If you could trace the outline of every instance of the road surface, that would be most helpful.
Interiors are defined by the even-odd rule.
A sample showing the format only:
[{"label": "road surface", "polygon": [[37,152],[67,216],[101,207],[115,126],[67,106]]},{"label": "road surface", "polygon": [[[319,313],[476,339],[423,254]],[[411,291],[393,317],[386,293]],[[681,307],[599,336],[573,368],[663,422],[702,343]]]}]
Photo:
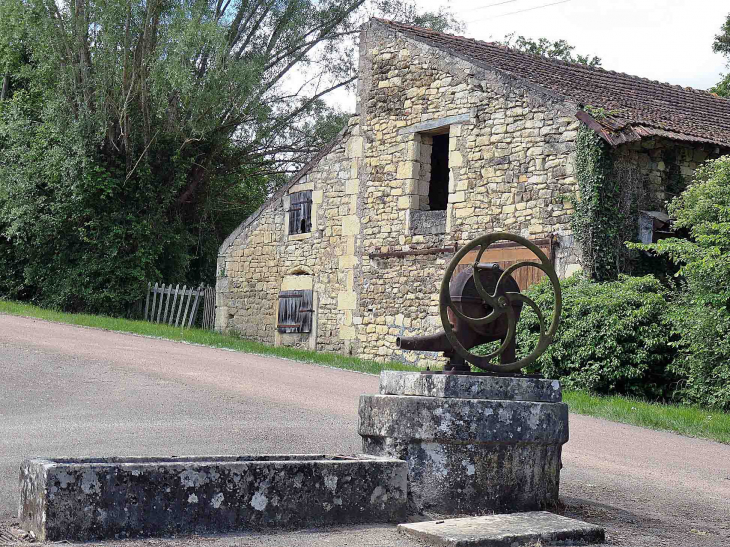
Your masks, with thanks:
[{"label": "road surface", "polygon": [[[377,392],[378,377],[308,364],[0,314],[0,521],[8,525],[17,517],[18,467],[23,458],[39,456],[56,457],[276,453],[353,453],[358,451],[357,410],[359,394]],[[611,545],[658,547],[730,545],[730,446],[576,415],[570,415],[570,442],[564,446],[561,494],[567,515],[606,525]],[[241,536],[236,545],[414,545],[387,526],[270,536]],[[205,538],[204,544],[230,546],[230,539]]]}]

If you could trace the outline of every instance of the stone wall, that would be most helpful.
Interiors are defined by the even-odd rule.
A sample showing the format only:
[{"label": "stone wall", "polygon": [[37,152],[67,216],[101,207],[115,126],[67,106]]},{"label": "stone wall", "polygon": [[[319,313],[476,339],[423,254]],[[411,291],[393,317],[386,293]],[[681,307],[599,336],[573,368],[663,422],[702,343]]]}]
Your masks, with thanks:
[{"label": "stone wall", "polygon": [[[315,162],[314,166],[282,189],[223,243],[218,263],[216,328],[225,331],[235,331],[248,338],[271,344],[278,344],[330,351],[351,352],[346,326],[352,325],[352,313],[356,299],[354,291],[355,237],[360,228],[356,212],[359,183],[357,177],[362,155],[363,141],[359,134],[358,117],[352,117],[349,125],[330,150]],[[281,334],[276,329],[279,291],[297,289],[313,289],[315,314],[311,334]],[[312,190],[312,228],[311,233],[288,235],[288,211],[290,194],[306,190]]]},{"label": "stone wall", "polygon": [[257,529],[306,528],[318,526],[381,522],[404,522],[407,509],[407,465],[401,460],[365,456],[290,455],[203,456],[159,458],[131,458],[39,459],[25,460],[20,467],[20,526],[42,542],[60,542],[164,536],[187,534],[210,534]]},{"label": "stone wall", "polygon": [[661,138],[652,138],[619,146],[614,152],[615,165],[628,167],[640,182],[642,191],[639,197],[639,208],[643,210],[666,210],[666,203],[684,190],[691,179],[695,170],[708,159],[718,157],[720,153],[715,146],[696,144],[685,144]]},{"label": "stone wall", "polygon": [[[555,234],[571,238],[569,219],[573,205],[564,197],[575,191],[574,162],[574,142],[579,122],[574,115],[576,108],[538,91],[516,86],[496,74],[421,43],[397,35],[374,24],[362,38],[360,98],[361,130],[367,141],[364,165],[368,182],[363,196],[363,248],[359,315],[353,319],[358,326],[359,356],[381,360],[392,359],[429,364],[437,363],[437,355],[420,355],[395,349],[396,336],[431,333],[441,327],[438,312],[438,289],[451,253],[385,258],[370,255],[388,252],[446,248],[461,245],[486,232],[507,231],[535,239]],[[438,218],[429,223],[423,221],[423,210],[430,209],[427,200],[431,136],[448,131],[450,179],[448,204],[441,233],[437,233]],[[571,264],[558,264],[564,273]]]}]

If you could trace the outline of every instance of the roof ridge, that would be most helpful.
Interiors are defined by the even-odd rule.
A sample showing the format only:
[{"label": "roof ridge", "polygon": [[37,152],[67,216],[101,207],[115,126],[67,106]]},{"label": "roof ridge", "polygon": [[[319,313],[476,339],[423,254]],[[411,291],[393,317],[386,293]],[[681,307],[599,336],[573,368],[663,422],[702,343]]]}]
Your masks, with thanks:
[{"label": "roof ridge", "polygon": [[602,72],[639,80],[655,84],[674,88],[678,88],[688,92],[692,92],[723,100],[730,100],[729,98],[722,97],[707,90],[656,80],[620,71],[612,70],[601,67],[589,66],[585,64],[573,61],[568,61],[547,57],[539,54],[521,51],[499,43],[486,41],[460,35],[446,33],[427,28],[378,17],[372,19],[406,32],[410,29],[450,38],[457,38],[475,43],[477,44],[500,48],[515,54],[535,58],[546,62],[565,65],[571,67],[585,70],[591,72]]}]

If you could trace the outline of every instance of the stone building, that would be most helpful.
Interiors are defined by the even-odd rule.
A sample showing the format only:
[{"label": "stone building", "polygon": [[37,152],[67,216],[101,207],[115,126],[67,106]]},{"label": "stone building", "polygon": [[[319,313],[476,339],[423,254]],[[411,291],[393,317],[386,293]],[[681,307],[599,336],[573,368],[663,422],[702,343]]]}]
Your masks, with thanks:
[{"label": "stone building", "polygon": [[[561,277],[579,269],[580,251],[574,243],[570,222],[577,185],[575,167],[576,135],[582,124],[596,131],[640,183],[635,206],[658,219],[678,180],[691,175],[700,162],[730,150],[730,102],[709,93],[517,52],[501,46],[382,20],[371,20],[361,34],[357,111],[341,134],[231,234],[219,249],[216,328],[260,341],[343,353],[376,360],[417,360],[424,366],[438,357],[407,355],[396,348],[396,336],[431,333],[440,327],[437,291],[446,266],[457,247],[486,232],[507,231],[531,238],[548,253]],[[518,257],[513,248],[497,249],[491,260],[506,263]]]}]

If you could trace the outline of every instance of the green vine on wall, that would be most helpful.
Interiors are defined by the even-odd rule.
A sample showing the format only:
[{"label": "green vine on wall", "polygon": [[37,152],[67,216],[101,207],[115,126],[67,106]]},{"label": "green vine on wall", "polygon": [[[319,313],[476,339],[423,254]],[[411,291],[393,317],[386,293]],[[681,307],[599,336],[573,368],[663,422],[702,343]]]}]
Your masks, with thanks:
[{"label": "green vine on wall", "polygon": [[621,238],[621,224],[618,220],[620,215],[621,193],[620,183],[614,173],[614,163],[609,145],[595,132],[583,125],[579,130],[576,142],[576,167],[579,195],[571,221],[573,231],[582,251],[584,269],[593,280],[604,281],[616,279],[618,275],[622,243]]}]

